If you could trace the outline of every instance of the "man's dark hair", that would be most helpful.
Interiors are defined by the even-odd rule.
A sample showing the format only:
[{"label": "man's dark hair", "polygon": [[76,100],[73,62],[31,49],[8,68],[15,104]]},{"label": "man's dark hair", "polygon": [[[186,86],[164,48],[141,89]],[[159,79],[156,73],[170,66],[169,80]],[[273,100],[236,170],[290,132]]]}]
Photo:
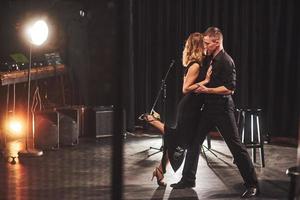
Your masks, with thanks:
[{"label": "man's dark hair", "polygon": [[223,35],[220,29],[216,27],[209,27],[209,29],[208,27],[204,33],[204,36],[208,36],[214,38],[213,40],[223,40]]}]

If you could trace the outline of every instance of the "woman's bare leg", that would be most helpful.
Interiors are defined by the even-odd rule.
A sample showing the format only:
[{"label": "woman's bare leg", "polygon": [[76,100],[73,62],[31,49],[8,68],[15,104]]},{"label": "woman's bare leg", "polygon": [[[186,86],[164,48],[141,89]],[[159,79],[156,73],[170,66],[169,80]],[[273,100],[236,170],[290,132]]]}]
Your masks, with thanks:
[{"label": "woman's bare leg", "polygon": [[[156,178],[162,182],[163,182],[164,175],[164,171],[169,163],[169,160],[167,152],[166,155],[162,157],[162,159],[158,167],[156,168],[160,169],[157,171],[156,169],[155,174]],[[164,134],[164,123],[163,123],[151,115],[147,115],[145,118],[146,121],[154,127],[158,129],[161,133],[162,134]]]},{"label": "woman's bare leg", "polygon": [[167,155],[163,156],[161,161],[158,167],[155,168],[153,172],[153,177],[156,177],[157,181],[157,184],[160,186],[166,186],[166,183],[162,180],[164,179],[164,175],[166,167],[167,166],[169,162],[168,155],[166,154]]},{"label": "woman's bare leg", "polygon": [[[162,161],[160,163],[158,168],[159,168],[162,172],[164,168],[166,168],[166,167],[169,163],[169,160],[167,152],[164,158],[163,156],[164,161]],[[166,166],[164,167],[163,164],[163,162],[164,162]]]},{"label": "woman's bare leg", "polygon": [[146,121],[154,127],[158,129],[161,133],[162,134],[164,134],[164,124],[162,122],[155,118],[151,115],[147,115],[146,117]]}]

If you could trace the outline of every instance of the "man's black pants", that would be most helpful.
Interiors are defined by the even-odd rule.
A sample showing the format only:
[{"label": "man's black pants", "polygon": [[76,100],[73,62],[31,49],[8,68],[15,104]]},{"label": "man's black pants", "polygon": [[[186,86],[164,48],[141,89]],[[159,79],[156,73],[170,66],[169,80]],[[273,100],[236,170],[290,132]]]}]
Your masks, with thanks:
[{"label": "man's black pants", "polygon": [[206,101],[202,113],[201,118],[195,138],[192,143],[187,150],[187,153],[183,171],[182,173],[183,177],[182,176],[183,181],[194,182],[196,178],[197,169],[200,150],[200,147],[204,141],[208,133],[212,128],[217,127],[223,137],[233,156],[236,164],[245,183],[246,187],[252,186],[256,186],[258,183],[257,178],[254,167],[249,155],[245,146],[241,141],[239,136],[236,122],[234,114],[234,105],[232,100],[230,96],[230,98],[223,99],[215,101]]}]

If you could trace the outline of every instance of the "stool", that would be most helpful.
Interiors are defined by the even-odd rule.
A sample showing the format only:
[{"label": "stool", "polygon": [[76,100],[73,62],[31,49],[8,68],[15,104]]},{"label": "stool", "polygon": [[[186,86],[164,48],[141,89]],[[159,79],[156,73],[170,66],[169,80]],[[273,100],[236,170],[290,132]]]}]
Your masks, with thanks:
[{"label": "stool", "polygon": [[[260,154],[261,166],[265,168],[264,151],[264,144],[261,138],[260,127],[260,117],[261,109],[236,109],[239,114],[237,118],[238,129],[242,139],[242,143],[244,143],[246,147],[247,148],[251,148],[252,150],[252,159],[253,163],[256,163],[256,149],[259,149]],[[246,140],[245,139],[245,134],[246,130],[250,130],[250,142]],[[249,123],[245,123],[248,122],[250,117],[250,126],[249,128]],[[256,129],[254,129],[254,122],[255,124]]]},{"label": "stool", "polygon": [[292,167],[286,170],[286,173],[289,177],[290,175],[290,182],[288,198],[290,200],[292,200],[299,196],[299,186],[297,186],[297,181],[299,185],[299,183],[300,169],[299,165],[294,167]]}]

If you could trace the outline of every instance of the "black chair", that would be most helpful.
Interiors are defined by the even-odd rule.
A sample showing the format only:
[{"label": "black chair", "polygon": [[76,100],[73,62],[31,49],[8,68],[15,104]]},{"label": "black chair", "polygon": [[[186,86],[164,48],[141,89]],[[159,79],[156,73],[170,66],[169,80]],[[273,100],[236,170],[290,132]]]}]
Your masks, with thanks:
[{"label": "black chair", "polygon": [[[260,122],[261,114],[261,109],[237,109],[238,117],[237,116],[237,121],[239,132],[240,135],[243,143],[245,144],[246,148],[251,148],[252,150],[252,159],[253,163],[256,163],[256,149],[259,149],[259,153],[261,162],[260,163],[262,167],[265,167],[264,152],[264,143],[262,139]],[[245,132],[250,132],[250,134],[246,135]]]}]

